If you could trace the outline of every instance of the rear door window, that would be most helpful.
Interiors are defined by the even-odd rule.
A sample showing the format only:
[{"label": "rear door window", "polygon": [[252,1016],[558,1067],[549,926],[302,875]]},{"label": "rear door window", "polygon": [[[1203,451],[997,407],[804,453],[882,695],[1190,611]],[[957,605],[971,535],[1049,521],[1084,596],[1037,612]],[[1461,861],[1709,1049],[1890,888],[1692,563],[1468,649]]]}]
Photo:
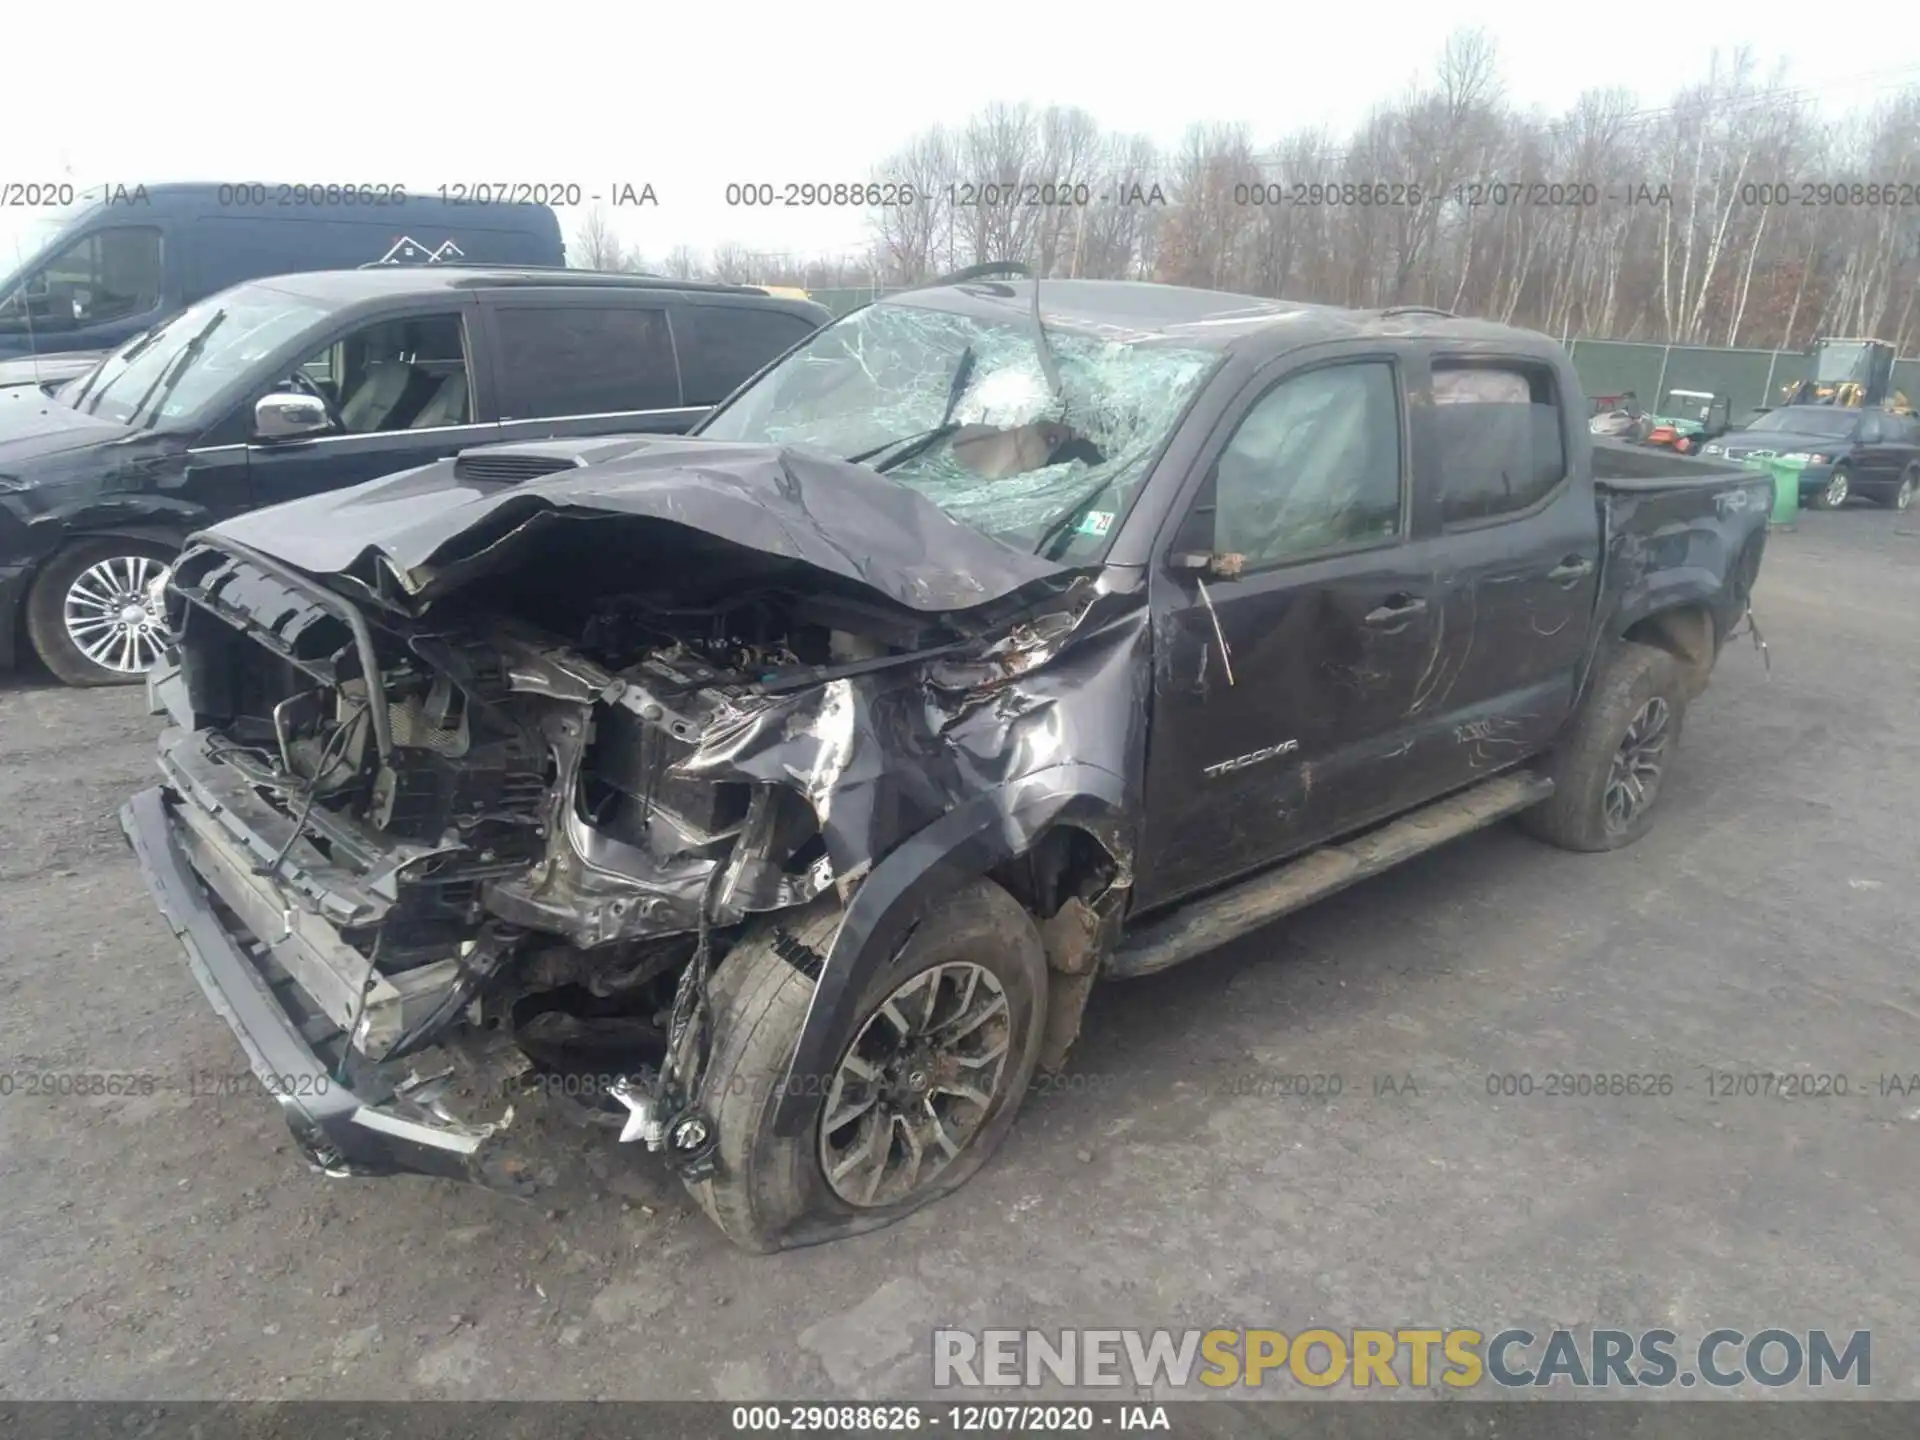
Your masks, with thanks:
[{"label": "rear door window", "polygon": [[500,418],[505,421],[672,409],[682,405],[672,334],[662,307],[555,304],[502,304],[492,312],[499,348]]},{"label": "rear door window", "polygon": [[1543,366],[1436,361],[1433,372],[1433,422],[1442,482],[1442,521],[1448,525],[1478,522],[1526,511],[1550,494],[1566,475],[1567,463],[1561,420],[1551,373]]},{"label": "rear door window", "polygon": [[686,405],[715,405],[764,365],[813,332],[814,327],[802,318],[777,310],[752,306],[689,304],[675,309],[673,323],[685,385]]}]

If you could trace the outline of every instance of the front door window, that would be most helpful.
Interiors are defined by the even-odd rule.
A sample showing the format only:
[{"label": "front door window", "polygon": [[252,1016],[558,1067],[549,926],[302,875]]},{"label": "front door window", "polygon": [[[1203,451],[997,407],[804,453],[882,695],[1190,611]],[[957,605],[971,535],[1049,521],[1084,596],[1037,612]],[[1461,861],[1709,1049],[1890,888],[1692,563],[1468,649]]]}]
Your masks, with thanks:
[{"label": "front door window", "polygon": [[290,386],[316,392],[327,400],[342,434],[364,434],[469,424],[473,411],[471,378],[467,367],[463,318],[457,313],[386,319],[338,339],[301,362]]}]

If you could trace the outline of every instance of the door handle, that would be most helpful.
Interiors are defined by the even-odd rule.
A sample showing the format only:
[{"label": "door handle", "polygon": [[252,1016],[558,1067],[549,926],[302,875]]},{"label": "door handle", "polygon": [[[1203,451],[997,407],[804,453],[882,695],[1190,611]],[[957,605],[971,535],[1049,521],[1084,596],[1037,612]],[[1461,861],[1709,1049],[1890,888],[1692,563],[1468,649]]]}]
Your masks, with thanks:
[{"label": "door handle", "polygon": [[1393,596],[1388,602],[1367,613],[1363,618],[1363,624],[1373,628],[1385,628],[1400,625],[1427,610],[1427,602],[1423,597]]},{"label": "door handle", "polygon": [[1548,572],[1547,578],[1556,584],[1569,586],[1585,577],[1593,571],[1595,562],[1584,557],[1569,556],[1558,565]]}]

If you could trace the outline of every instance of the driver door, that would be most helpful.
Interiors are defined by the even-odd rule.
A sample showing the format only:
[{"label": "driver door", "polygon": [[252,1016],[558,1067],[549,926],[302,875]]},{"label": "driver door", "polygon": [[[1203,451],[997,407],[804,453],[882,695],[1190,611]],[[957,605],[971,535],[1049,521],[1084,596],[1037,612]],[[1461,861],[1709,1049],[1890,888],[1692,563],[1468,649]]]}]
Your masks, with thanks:
[{"label": "driver door", "polygon": [[[1146,782],[1146,823],[1135,905],[1146,910],[1254,870],[1405,806],[1419,775],[1395,757],[1408,748],[1417,684],[1433,653],[1442,599],[1431,560],[1415,539],[1405,396],[1413,378],[1395,356],[1339,356],[1254,380],[1223,424],[1177,537],[1152,577],[1156,659]],[[1227,561],[1203,572],[1178,563],[1182,555],[1208,552]]]},{"label": "driver door", "polygon": [[483,376],[476,365],[471,322],[474,307],[470,305],[388,315],[337,334],[296,363],[298,378],[291,375],[268,390],[303,389],[326,397],[334,428],[318,435],[267,439],[254,432],[251,397],[240,420],[246,436],[250,488],[254,505],[270,505],[316,493],[340,489],[431,462],[500,439]]}]

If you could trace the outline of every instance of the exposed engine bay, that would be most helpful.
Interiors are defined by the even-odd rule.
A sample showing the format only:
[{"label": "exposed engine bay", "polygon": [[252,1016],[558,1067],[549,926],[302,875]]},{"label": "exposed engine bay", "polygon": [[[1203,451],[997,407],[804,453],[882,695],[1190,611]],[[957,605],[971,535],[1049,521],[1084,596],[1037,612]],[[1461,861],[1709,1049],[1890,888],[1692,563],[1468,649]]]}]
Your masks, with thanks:
[{"label": "exposed engine bay", "polygon": [[[734,930],[754,915],[851,895],[874,861],[957,802],[1028,764],[1016,735],[1040,722],[1046,701],[1010,694],[1006,683],[1051,657],[1093,598],[1079,576],[964,615],[920,613],[780,561],[725,548],[634,564],[602,522],[584,547],[585,527],[563,527],[496,574],[424,604],[401,604],[346,576],[326,584],[236,540],[209,537],[177,562],[167,600],[178,670],[154,684],[175,726],[161,741],[161,768],[176,795],[195,870],[234,883],[222,896],[257,937],[290,979],[321,1006],[331,1037],[309,1036],[346,1079],[443,1045],[455,1033],[507,1041],[535,1072],[596,1078],[565,1090],[655,1149],[686,1123],[701,1066],[707,977]],[[415,1107],[423,1124],[462,1126],[425,1086]],[[682,1142],[675,1163],[698,1167],[701,1145]]]}]

